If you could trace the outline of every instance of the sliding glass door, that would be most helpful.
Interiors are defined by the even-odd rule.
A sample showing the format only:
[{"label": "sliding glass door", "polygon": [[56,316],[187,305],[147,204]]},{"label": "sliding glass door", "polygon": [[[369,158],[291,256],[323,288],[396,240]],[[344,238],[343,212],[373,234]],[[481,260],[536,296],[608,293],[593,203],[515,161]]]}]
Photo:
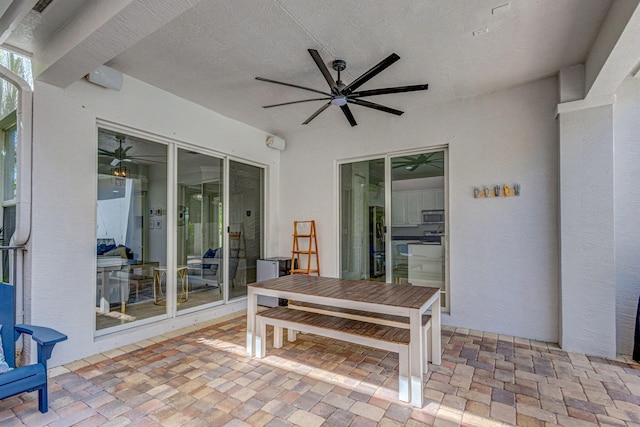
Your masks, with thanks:
[{"label": "sliding glass door", "polygon": [[441,288],[441,305],[448,308],[446,279],[447,229],[445,195],[446,176],[445,171],[446,150],[431,151],[394,157],[390,158],[391,192],[391,231],[390,235],[391,253],[390,260],[392,267],[387,275],[387,280],[392,283],[409,283],[413,285],[436,287]]},{"label": "sliding glass door", "polygon": [[378,280],[390,283],[440,287],[443,307],[448,308],[447,262],[448,256],[447,242],[448,238],[446,197],[446,148],[428,151],[340,164],[340,246],[341,278]]},{"label": "sliding glass door", "polygon": [[256,282],[256,274],[257,260],[262,258],[264,210],[264,169],[256,166],[235,161],[229,161],[229,210],[228,233],[229,299],[244,297],[247,293],[247,284]]},{"label": "sliding glass door", "polygon": [[384,159],[375,159],[359,162],[342,164],[340,168],[341,196],[341,277],[352,279],[385,280],[385,198]]},{"label": "sliding glass door", "polygon": [[167,145],[99,128],[98,137],[97,215],[96,329],[100,330],[166,314],[164,289],[154,287],[154,272],[167,265],[167,234],[168,226],[166,222],[167,204]]},{"label": "sliding glass door", "polygon": [[182,147],[178,142],[162,142],[99,127],[97,152],[96,269],[95,292],[96,336],[124,329],[141,321],[149,322],[214,307],[246,296],[248,283],[255,282],[257,260],[263,256],[265,168]]},{"label": "sliding glass door", "polygon": [[184,310],[224,300],[225,285],[224,281],[222,220],[223,180],[224,159],[219,158],[179,148],[178,155],[176,225],[177,235],[177,277],[176,298],[178,310]]}]

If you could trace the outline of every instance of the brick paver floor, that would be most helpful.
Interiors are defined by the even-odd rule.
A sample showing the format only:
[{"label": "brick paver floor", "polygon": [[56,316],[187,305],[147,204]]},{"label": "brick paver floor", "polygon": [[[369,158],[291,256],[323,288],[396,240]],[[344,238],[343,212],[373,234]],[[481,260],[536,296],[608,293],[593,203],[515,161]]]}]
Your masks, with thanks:
[{"label": "brick paver floor", "polygon": [[640,366],[629,359],[609,360],[566,352],[551,344],[478,331],[443,327],[443,364],[432,367],[426,376],[424,408],[418,409],[397,400],[398,359],[396,354],[300,333],[297,343],[286,342],[281,350],[268,347],[265,359],[248,358],[245,354],[245,317],[241,315],[159,337],[50,370],[50,411],[44,415],[38,411],[36,393],[25,394],[0,401],[0,426],[292,426],[396,426],[405,425],[472,426],[521,425],[525,426],[597,424],[615,426],[640,426]]}]

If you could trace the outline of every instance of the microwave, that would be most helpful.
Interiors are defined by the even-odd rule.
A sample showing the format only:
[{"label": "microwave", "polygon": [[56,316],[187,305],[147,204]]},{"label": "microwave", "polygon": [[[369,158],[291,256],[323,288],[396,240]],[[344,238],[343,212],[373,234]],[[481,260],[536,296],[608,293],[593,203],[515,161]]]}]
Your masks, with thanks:
[{"label": "microwave", "polygon": [[445,210],[422,210],[422,224],[440,224],[445,222]]}]

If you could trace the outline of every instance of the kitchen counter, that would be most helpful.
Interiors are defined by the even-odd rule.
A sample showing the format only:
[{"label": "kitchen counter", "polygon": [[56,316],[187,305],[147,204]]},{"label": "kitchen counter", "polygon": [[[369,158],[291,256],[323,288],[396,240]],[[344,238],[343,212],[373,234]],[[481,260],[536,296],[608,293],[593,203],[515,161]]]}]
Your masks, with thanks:
[{"label": "kitchen counter", "polygon": [[437,242],[441,241],[443,234],[428,234],[430,235],[416,236],[393,236],[391,240],[398,241],[402,241],[425,242]]}]

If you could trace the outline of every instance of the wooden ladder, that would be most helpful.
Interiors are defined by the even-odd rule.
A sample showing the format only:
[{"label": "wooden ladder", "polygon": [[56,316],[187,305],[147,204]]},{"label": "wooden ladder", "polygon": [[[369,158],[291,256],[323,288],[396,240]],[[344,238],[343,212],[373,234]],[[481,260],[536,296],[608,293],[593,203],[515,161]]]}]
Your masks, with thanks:
[{"label": "wooden ladder", "polygon": [[[304,274],[309,275],[313,273],[320,276],[320,269],[318,255],[317,233],[314,219],[309,221],[294,221],[293,242],[291,268],[291,274]],[[312,259],[315,258],[315,268],[312,268]],[[302,261],[306,261],[306,269],[303,265]]]}]

